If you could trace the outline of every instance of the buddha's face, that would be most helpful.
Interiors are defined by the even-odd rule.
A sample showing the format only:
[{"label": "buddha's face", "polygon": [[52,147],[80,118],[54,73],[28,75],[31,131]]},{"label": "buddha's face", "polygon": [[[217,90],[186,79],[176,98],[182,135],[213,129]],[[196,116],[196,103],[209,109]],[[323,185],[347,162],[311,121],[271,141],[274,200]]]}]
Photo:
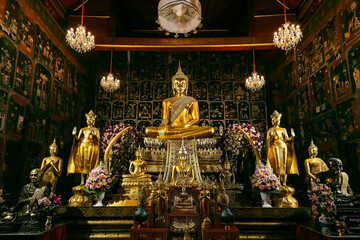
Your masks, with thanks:
[{"label": "buddha's face", "polygon": [[95,118],[90,116],[87,116],[87,125],[90,126],[94,126],[95,122]]},{"label": "buddha's face", "polygon": [[277,116],[279,117],[274,117],[272,118],[272,122],[273,126],[279,126],[280,124],[281,116]]},{"label": "buddha's face", "polygon": [[30,181],[31,183],[35,183],[39,182],[40,178],[40,170],[38,169],[33,169],[30,173]]},{"label": "buddha's face", "polygon": [[50,155],[56,155],[58,152],[58,148],[55,146],[50,146],[49,149]]},{"label": "buddha's face", "polygon": [[181,163],[184,163],[187,159],[187,158],[186,154],[180,154],[179,157]]},{"label": "buddha's face", "polygon": [[185,80],[187,79],[175,79],[173,82],[173,89],[174,89],[176,94],[186,94],[187,89],[188,85],[187,81]]},{"label": "buddha's face", "polygon": [[316,157],[318,153],[318,149],[316,148],[311,148],[309,151],[310,158],[311,157]]}]

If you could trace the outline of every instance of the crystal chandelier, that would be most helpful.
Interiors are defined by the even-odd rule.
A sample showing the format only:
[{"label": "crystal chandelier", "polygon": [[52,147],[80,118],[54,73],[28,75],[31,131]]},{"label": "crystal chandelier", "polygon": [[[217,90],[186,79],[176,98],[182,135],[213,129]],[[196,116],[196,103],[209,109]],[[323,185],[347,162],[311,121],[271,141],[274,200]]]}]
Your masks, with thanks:
[{"label": "crystal chandelier", "polygon": [[112,73],[112,66],[113,50],[111,50],[111,54],[110,69],[110,73],[105,77],[104,75],[100,82],[101,87],[107,92],[113,92],[119,89],[120,85],[120,80],[114,78],[114,76]]},{"label": "crystal chandelier", "polygon": [[66,41],[70,46],[71,48],[80,53],[84,53],[89,51],[93,49],[95,46],[94,37],[89,31],[87,35],[86,34],[86,28],[84,24],[83,26],[84,5],[84,0],[83,0],[82,9],[81,24],[77,26],[76,31],[72,28],[71,29],[67,31],[66,37]]},{"label": "crystal chandelier", "polygon": [[255,70],[255,51],[253,48],[253,71],[251,76],[246,79],[245,84],[246,88],[247,88],[252,91],[257,91],[261,89],[265,84],[265,80],[263,76],[258,75],[258,74]]},{"label": "crystal chandelier", "polygon": [[286,9],[285,0],[284,0],[283,4],[284,8],[284,13],[285,23],[279,28],[278,32],[275,32],[274,35],[273,42],[275,46],[284,50],[287,52],[295,47],[302,37],[303,36],[299,26],[298,24],[295,28],[295,25],[290,23],[286,18]]},{"label": "crystal chandelier", "polygon": [[185,37],[188,37],[190,33],[197,34],[197,28],[202,28],[201,19],[202,21],[201,12],[201,5],[199,0],[160,0],[158,7],[158,18],[156,22],[159,26],[159,31],[165,31],[165,35],[168,36],[173,32],[175,38],[179,37],[179,34],[184,34]]}]

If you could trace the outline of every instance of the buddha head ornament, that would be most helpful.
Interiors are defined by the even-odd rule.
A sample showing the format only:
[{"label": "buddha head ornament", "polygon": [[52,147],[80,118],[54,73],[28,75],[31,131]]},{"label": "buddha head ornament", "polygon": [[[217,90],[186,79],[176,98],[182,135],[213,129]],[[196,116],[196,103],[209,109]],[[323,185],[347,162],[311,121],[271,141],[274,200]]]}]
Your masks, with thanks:
[{"label": "buddha head ornament", "polygon": [[90,112],[86,114],[85,114],[87,121],[88,126],[94,126],[96,117],[97,117],[91,109]]},{"label": "buddha head ornament", "polygon": [[139,146],[136,152],[135,151],[136,160],[141,160],[142,158],[142,151],[140,145]]},{"label": "buddha head ornament", "polygon": [[178,70],[176,74],[172,77],[172,87],[173,95],[175,96],[179,94],[180,95],[185,95],[187,94],[188,86],[188,77],[183,73],[181,67],[180,62],[179,60]]},{"label": "buddha head ornament", "polygon": [[52,144],[50,145],[49,150],[51,156],[56,156],[56,155],[58,152],[58,147],[56,143],[56,139],[54,139]]},{"label": "buddha head ornament", "polygon": [[318,152],[318,148],[314,143],[312,139],[311,142],[311,143],[309,147],[308,148],[309,155],[311,158],[315,158],[317,156]]},{"label": "buddha head ornament", "polygon": [[277,112],[276,109],[270,116],[270,117],[272,121],[273,126],[279,126],[280,124],[280,122],[282,114]]}]

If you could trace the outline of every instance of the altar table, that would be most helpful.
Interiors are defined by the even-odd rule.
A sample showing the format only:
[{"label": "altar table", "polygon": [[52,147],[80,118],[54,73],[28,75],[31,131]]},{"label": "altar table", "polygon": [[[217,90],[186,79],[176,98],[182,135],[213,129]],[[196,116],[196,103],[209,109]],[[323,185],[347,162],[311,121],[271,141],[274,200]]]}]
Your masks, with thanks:
[{"label": "altar table", "polygon": [[239,238],[239,229],[233,225],[232,226],[231,224],[229,229],[225,229],[225,227],[217,227],[215,228],[203,229],[203,240],[238,240]]},{"label": "altar table", "polygon": [[130,239],[133,240],[160,240],[167,239],[168,233],[168,232],[167,228],[151,228],[143,227],[137,228],[139,227],[135,224],[132,228],[131,226]]}]

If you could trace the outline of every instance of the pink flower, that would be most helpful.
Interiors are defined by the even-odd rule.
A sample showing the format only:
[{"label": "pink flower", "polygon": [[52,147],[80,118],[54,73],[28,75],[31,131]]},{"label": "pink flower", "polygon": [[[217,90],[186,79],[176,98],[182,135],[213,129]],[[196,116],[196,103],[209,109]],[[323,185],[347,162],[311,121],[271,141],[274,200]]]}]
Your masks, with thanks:
[{"label": "pink flower", "polygon": [[316,205],[312,205],[312,210],[313,212],[317,210],[317,206]]},{"label": "pink flower", "polygon": [[101,184],[99,183],[98,183],[94,186],[97,188],[101,188]]},{"label": "pink flower", "polygon": [[47,206],[51,205],[51,201],[48,199],[50,198],[44,197],[40,199],[38,199],[38,205],[42,205],[46,207]]},{"label": "pink flower", "polygon": [[111,177],[110,179],[109,177],[107,180],[108,183],[111,183],[112,181]]},{"label": "pink flower", "polygon": [[110,185],[106,185],[106,189],[110,189]]},{"label": "pink flower", "polygon": [[54,197],[54,203],[57,204],[61,205],[61,195],[57,195],[55,194],[53,195]]}]

